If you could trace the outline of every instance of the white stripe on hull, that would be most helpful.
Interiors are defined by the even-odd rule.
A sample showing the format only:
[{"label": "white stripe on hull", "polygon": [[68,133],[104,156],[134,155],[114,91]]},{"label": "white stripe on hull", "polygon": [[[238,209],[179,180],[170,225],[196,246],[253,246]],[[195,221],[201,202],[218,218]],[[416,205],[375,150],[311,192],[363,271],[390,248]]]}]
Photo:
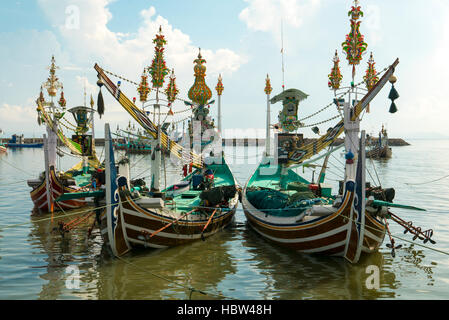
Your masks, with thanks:
[{"label": "white stripe on hull", "polygon": [[[156,235],[159,237],[163,237],[173,239],[194,240],[199,239],[201,238],[201,234],[197,234],[187,235],[171,233],[160,232]],[[125,223],[125,227],[139,232],[144,231],[150,233],[150,234],[156,231],[157,230],[152,230],[141,227],[136,226]],[[202,233],[204,237],[214,234],[220,230],[222,229],[222,228],[209,232]],[[127,235],[126,235],[127,239],[132,239]]]},{"label": "white stripe on hull", "polygon": [[145,247],[148,247],[157,249],[168,248],[168,246],[165,246],[153,244],[143,241],[132,238],[128,238],[128,240],[129,242],[141,245]]},{"label": "white stripe on hull", "polygon": [[374,235],[374,234],[367,230],[365,230],[365,236],[369,238],[378,243],[382,243],[383,242],[383,238],[380,238]]},{"label": "white stripe on hull", "polygon": [[[258,233],[267,238],[273,241],[275,241],[281,243],[299,243],[318,240],[324,238],[334,235],[343,231],[347,231],[348,229],[348,225],[344,225],[338,228],[334,229],[333,229],[324,233],[321,233],[314,236],[301,238],[295,238],[287,239],[274,237],[266,234],[258,230],[257,231]],[[284,231],[282,231],[286,234],[291,231]],[[292,233],[293,232],[298,231],[293,229]],[[253,227],[256,228],[256,226]]]},{"label": "white stripe on hull", "polygon": [[[345,240],[339,242],[333,243],[329,245],[313,249],[303,250],[298,250],[299,252],[308,253],[316,253],[326,251],[340,246],[344,246],[346,242]],[[344,250],[342,250],[342,255],[344,252]]]}]

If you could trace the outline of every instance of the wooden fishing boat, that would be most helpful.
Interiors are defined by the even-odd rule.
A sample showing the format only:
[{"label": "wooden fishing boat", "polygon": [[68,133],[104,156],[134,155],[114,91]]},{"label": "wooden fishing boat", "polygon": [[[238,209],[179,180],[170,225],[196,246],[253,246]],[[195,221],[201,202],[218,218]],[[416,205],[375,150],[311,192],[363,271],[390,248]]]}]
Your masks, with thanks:
[{"label": "wooden fishing boat", "polygon": [[[393,113],[397,110],[394,102],[399,96],[393,86],[397,79],[392,75],[399,62],[398,58],[389,67],[378,73],[374,70],[374,61],[371,55],[364,81],[359,84],[354,84],[355,66],[361,59],[361,53],[367,48],[358,30],[360,13],[360,8],[356,1],[349,14],[351,18],[351,32],[343,45],[343,49],[348,55],[348,60],[353,66],[351,87],[339,88],[342,77],[338,66],[339,58],[335,52],[334,65],[329,76],[329,87],[334,90],[335,96],[334,102],[308,117],[298,120],[297,114],[299,102],[307,98],[306,94],[296,89],[288,89],[270,99],[272,89],[270,81],[267,75],[265,91],[267,95],[267,125],[266,150],[264,158],[245,186],[242,195],[242,206],[249,225],[261,236],[275,243],[301,252],[345,257],[350,263],[357,263],[363,253],[371,253],[377,250],[383,242],[388,229],[387,219],[393,215],[388,208],[396,206],[409,209],[420,210],[419,208],[392,203],[376,196],[385,197],[385,190],[379,188],[376,192],[366,188],[365,175],[365,134],[363,130],[359,140],[361,112],[366,110],[372,100],[389,80],[392,85],[389,97],[392,101],[390,112]],[[313,160],[306,161],[334,142],[343,131],[345,132],[344,146],[345,150],[344,179],[338,194],[332,196],[331,188],[323,183],[329,155],[338,148],[331,150]],[[343,119],[314,142],[304,143],[302,134],[291,133],[306,125],[301,123],[331,106],[336,104],[337,110]],[[325,160],[317,183],[310,182],[293,171],[294,168],[312,163],[325,156]],[[276,127],[281,133],[276,134],[275,139],[277,145],[273,154],[270,147],[270,104],[283,101],[283,109],[279,115],[279,123]],[[428,242],[433,232],[428,230],[426,236],[423,232],[414,235]],[[366,94],[359,100],[360,91],[365,90],[359,86],[366,83]],[[362,48],[356,55],[350,54],[353,47]],[[397,248],[390,234],[392,253]],[[336,92],[341,89],[348,90],[338,97]],[[308,127],[327,122],[331,119],[308,125]],[[313,127],[314,133],[319,133],[319,127]],[[377,76],[385,72],[379,80]]]},{"label": "wooden fishing boat", "polygon": [[6,147],[11,148],[41,148],[43,147],[43,143],[25,143],[24,140],[23,135],[18,135],[14,134],[10,140],[6,143]]},{"label": "wooden fishing boat", "polygon": [[[109,127],[106,127],[106,204],[107,208],[101,216],[101,233],[106,244],[110,246],[114,255],[121,256],[135,247],[162,248],[184,244],[211,236],[229,225],[233,220],[239,199],[237,184],[225,161],[220,164],[209,165],[208,169],[214,171],[214,188],[207,190],[199,190],[194,187],[194,177],[201,176],[201,170],[197,169],[183,180],[189,184],[189,190],[165,199],[139,195],[129,187],[129,182],[126,176],[117,176],[114,163],[113,151],[108,134]],[[211,193],[223,195],[219,202],[206,204],[203,200]]]},{"label": "wooden fishing boat", "polygon": [[[55,201],[64,194],[72,193],[89,188],[92,183],[93,176],[100,167],[95,150],[94,126],[93,121],[93,101],[91,97],[91,109],[84,105],[67,110],[75,117],[76,125],[70,123],[64,116],[66,109],[66,101],[62,90],[57,107],[53,100],[62,85],[55,74],[57,67],[53,56],[50,68],[50,76],[41,88],[40,95],[37,100],[38,120],[39,124],[45,123],[47,132],[44,136],[45,171],[41,173],[37,179],[31,179],[26,182],[33,189],[30,193],[34,205],[33,214],[80,208],[86,205],[85,199],[70,199],[59,202]],[[56,170],[56,159],[58,155],[63,155],[63,150],[58,148],[58,141],[72,152],[65,154],[80,158],[80,162],[65,172]],[[74,132],[71,138],[66,137],[60,126],[64,123],[69,124]],[[44,100],[43,87],[47,89],[50,101]],[[86,134],[91,124],[92,124],[91,134]]]},{"label": "wooden fishing boat", "polygon": [[382,124],[382,128],[377,139],[373,137],[369,137],[369,142],[367,143],[368,149],[367,147],[366,157],[373,159],[386,159],[391,158],[392,154],[392,150],[389,144],[387,131]]},{"label": "wooden fishing boat", "polygon": [[145,136],[141,134],[139,129],[136,130],[135,125],[131,126],[131,122],[130,122],[125,130],[122,130],[117,127],[115,135],[117,139],[114,144],[114,150],[123,150],[130,154],[147,154],[151,153],[152,147],[151,142],[152,138]]},{"label": "wooden fishing boat", "polygon": [[7,151],[7,150],[1,138],[1,137],[3,133],[2,129],[0,129],[0,154],[2,153],[6,153]]},{"label": "wooden fishing boat", "polygon": [[[117,174],[114,158],[109,126],[105,126],[106,138],[106,193],[103,201],[106,208],[101,216],[101,233],[105,242],[115,256],[120,256],[136,247],[163,248],[187,243],[214,235],[232,222],[238,205],[239,193],[237,184],[221,152],[217,153],[207,152],[207,158],[192,151],[190,147],[200,145],[200,151],[212,141],[211,137],[204,138],[204,135],[214,129],[214,123],[208,115],[212,94],[205,81],[206,62],[200,53],[194,63],[195,81],[188,94],[190,101],[184,101],[194,115],[189,118],[189,133],[194,136],[184,147],[171,139],[162,129],[165,123],[161,121],[161,114],[173,116],[172,105],[178,98],[173,69],[166,91],[161,90],[167,70],[163,56],[163,47],[166,41],[160,29],[155,39],[155,58],[151,66],[147,69],[152,78],[153,88],[156,93],[153,115],[153,120],[159,118],[156,125],[148,116],[151,112],[145,110],[149,90],[145,71],[138,89],[143,107],[139,108],[120,91],[120,82],[116,85],[105,75],[106,71],[95,65],[98,75],[100,88],[104,85],[108,90],[153,139],[151,162],[151,189],[133,186],[130,182],[128,169],[121,165]],[[171,160],[178,159],[184,170],[184,180],[164,189],[160,188],[161,158],[168,151]],[[166,95],[169,110],[166,114],[159,111],[164,102],[158,97],[161,93]],[[220,76],[216,94],[221,97],[223,89]],[[219,124],[221,118],[219,97]],[[213,141],[221,146],[221,142]]]}]

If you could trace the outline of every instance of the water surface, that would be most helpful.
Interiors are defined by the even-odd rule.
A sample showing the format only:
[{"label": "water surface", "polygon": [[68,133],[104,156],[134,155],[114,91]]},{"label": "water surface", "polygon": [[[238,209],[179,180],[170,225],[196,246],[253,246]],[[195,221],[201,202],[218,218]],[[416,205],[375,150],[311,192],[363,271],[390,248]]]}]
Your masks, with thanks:
[{"label": "water surface", "polygon": [[[103,245],[97,228],[89,238],[87,222],[63,237],[53,230],[60,219],[56,214],[52,223],[50,216],[30,217],[32,205],[26,180],[37,176],[43,169],[43,149],[8,150],[8,155],[0,155],[0,299],[275,299],[448,299],[449,267],[449,221],[449,178],[439,179],[449,173],[449,140],[410,140],[411,146],[393,148],[393,159],[369,162],[368,167],[372,184],[396,188],[395,202],[415,205],[428,210],[424,212],[395,209],[395,214],[425,229],[433,228],[436,245],[428,245],[443,252],[438,252],[403,240],[413,240],[409,235],[404,235],[401,227],[391,221],[390,228],[398,243],[404,247],[396,251],[396,257],[392,257],[385,241],[379,252],[365,257],[356,265],[351,265],[342,259],[300,254],[276,246],[261,238],[248,227],[240,205],[233,226],[204,241],[199,241],[192,244],[163,250],[140,250],[126,255],[121,259],[112,258]],[[227,147],[225,151],[230,166],[239,183],[244,184],[256,167],[263,149],[254,147]],[[335,191],[342,176],[343,155],[339,153],[331,157],[327,178]],[[142,155],[131,155],[132,177],[149,177],[149,158]],[[369,265],[380,269],[380,288],[367,288]],[[168,166],[167,178],[162,174],[162,185],[173,183],[181,177],[181,168]],[[70,277],[72,268],[78,268],[80,277],[79,288],[70,288]],[[76,163],[77,159],[66,156],[59,160],[58,167],[66,170]],[[318,167],[297,170],[309,179],[319,174]],[[206,295],[186,289],[193,288],[205,291]],[[103,158],[103,148],[98,148],[98,154]],[[74,216],[61,219],[70,221]]]}]

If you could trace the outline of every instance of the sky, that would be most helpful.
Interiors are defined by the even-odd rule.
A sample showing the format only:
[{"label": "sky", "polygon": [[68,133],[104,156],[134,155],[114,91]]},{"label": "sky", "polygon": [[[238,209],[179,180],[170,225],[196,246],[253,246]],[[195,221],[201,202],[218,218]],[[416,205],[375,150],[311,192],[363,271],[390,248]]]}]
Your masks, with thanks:
[{"label": "sky", "polygon": [[[350,29],[348,12],[353,4],[353,0],[194,0],[190,1],[170,0],[13,0],[0,2],[0,126],[6,138],[16,133],[23,133],[27,137],[41,137],[45,130],[37,124],[36,100],[41,84],[46,80],[52,54],[59,68],[56,73],[63,84],[68,108],[84,104],[84,88],[96,101],[98,93],[97,76],[93,67],[96,62],[103,68],[138,83],[143,69],[151,64],[154,54],[153,39],[160,25],[167,40],[165,56],[168,67],[174,68],[180,98],[187,99],[187,92],[194,82],[193,67],[200,47],[203,58],[207,61],[206,82],[216,96],[215,88],[219,74],[223,76],[222,117],[223,127],[230,134],[241,136],[264,135],[266,112],[265,77],[269,74],[273,88],[272,96],[282,91],[282,80],[284,76],[285,88],[296,88],[308,94],[308,99],[300,103],[299,118],[306,117],[332,102],[334,93],[327,86],[333,55],[337,49],[345,87],[350,83],[351,69],[340,46]],[[360,30],[369,46],[356,72],[356,82],[361,81],[372,51],[378,72],[399,58],[400,62],[395,73],[398,80],[395,86],[400,96],[396,103],[399,112],[392,114],[388,112],[390,102],[388,95],[391,85],[387,84],[370,105],[371,112],[363,116],[361,128],[372,134],[377,134],[383,123],[393,138],[449,138],[449,103],[447,97],[449,66],[449,2],[442,0],[360,0],[363,14]],[[101,119],[96,115],[95,120],[97,136],[103,137],[105,123],[124,128],[131,118],[104,89],[105,113]],[[334,106],[303,122],[310,125],[333,117],[338,114]],[[121,89],[130,98],[138,96],[135,86],[122,81]],[[280,103],[271,106],[271,119],[274,124],[281,107]],[[335,121],[318,125],[322,133],[333,125]],[[313,131],[308,127],[300,130],[307,137],[314,137]],[[213,116],[217,116],[217,107],[215,103],[210,109]],[[185,110],[183,103],[174,106],[174,110]],[[183,120],[185,113],[176,116],[174,120]],[[282,70],[282,46],[284,54],[284,74]]]}]

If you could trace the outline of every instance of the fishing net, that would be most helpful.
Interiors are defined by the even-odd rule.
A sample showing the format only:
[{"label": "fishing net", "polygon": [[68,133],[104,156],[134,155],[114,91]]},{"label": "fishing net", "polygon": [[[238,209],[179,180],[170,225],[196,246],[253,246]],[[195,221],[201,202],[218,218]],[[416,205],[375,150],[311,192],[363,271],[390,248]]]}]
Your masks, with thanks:
[{"label": "fishing net", "polygon": [[252,188],[247,190],[246,195],[249,202],[256,208],[265,213],[270,215],[286,217],[299,215],[314,204],[321,202],[321,199],[316,197],[311,191],[299,191],[291,195],[272,189],[260,188]]}]

